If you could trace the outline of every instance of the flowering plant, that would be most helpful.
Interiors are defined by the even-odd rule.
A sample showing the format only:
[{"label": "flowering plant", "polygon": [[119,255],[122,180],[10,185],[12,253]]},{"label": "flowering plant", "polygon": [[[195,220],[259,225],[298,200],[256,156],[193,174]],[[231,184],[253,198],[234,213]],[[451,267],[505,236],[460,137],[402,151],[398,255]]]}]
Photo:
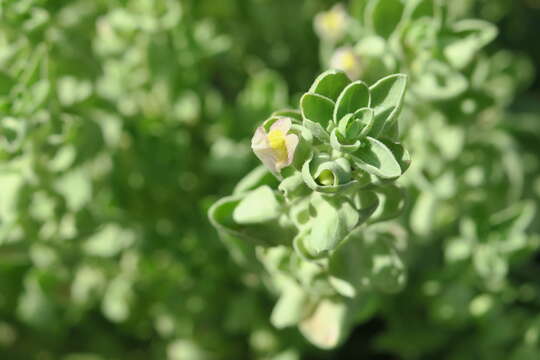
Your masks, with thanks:
[{"label": "flowering plant", "polygon": [[233,195],[220,200],[209,210],[210,219],[236,254],[244,261],[264,265],[270,287],[280,296],[270,319],[276,327],[298,325],[303,334],[313,343],[324,348],[336,347],[348,328],[358,320],[352,313],[357,313],[359,304],[371,301],[378,291],[397,292],[405,283],[405,273],[401,258],[405,237],[398,225],[377,227],[378,222],[396,218],[404,207],[404,193],[394,182],[408,169],[410,157],[398,140],[398,119],[406,89],[407,77],[400,74],[387,76],[370,86],[361,81],[351,81],[343,71],[330,70],[320,75],[300,101],[300,110],[278,110],[258,127],[252,139],[252,150],[263,164],[245,177],[238,185]]}]

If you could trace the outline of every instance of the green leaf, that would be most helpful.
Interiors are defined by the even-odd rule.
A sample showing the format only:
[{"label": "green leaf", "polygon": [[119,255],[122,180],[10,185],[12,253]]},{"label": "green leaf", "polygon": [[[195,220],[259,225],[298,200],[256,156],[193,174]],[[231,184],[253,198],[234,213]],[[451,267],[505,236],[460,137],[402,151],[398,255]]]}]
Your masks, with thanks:
[{"label": "green leaf", "polygon": [[239,224],[255,224],[270,221],[276,219],[280,213],[280,205],[271,188],[267,186],[262,186],[257,189],[247,194],[247,196],[241,200],[237,207],[234,209],[233,216],[234,221]]},{"label": "green leaf", "polygon": [[370,190],[364,190],[356,193],[354,200],[354,205],[358,212],[360,216],[358,221],[358,225],[360,225],[369,219],[379,206],[379,199],[376,194],[376,193]]},{"label": "green leaf", "polygon": [[281,181],[279,185],[279,190],[284,193],[285,197],[290,198],[294,196],[302,196],[306,194],[309,190],[306,185],[300,172],[295,172],[294,174],[288,177]]},{"label": "green leaf", "polygon": [[[357,110],[354,114],[355,119],[359,120],[362,127],[360,134],[357,136],[363,137],[367,135],[371,130],[373,126],[375,117],[373,109],[369,108],[362,108]],[[352,135],[354,134],[349,134]]]},{"label": "green leaf", "polygon": [[302,228],[309,224],[310,216],[310,197],[306,196],[304,198],[298,199],[290,204],[290,208],[289,215],[291,219],[298,228]]},{"label": "green leaf", "polygon": [[338,247],[330,258],[329,265],[329,271],[331,282],[343,295],[352,298],[357,296],[362,289],[369,287],[369,268],[362,259],[362,246],[363,241],[357,236],[358,231],[354,231],[352,235]]},{"label": "green leaf", "polygon": [[354,153],[352,157],[354,163],[361,169],[367,172],[382,178],[390,179],[399,177],[402,172],[400,165],[388,147],[385,146],[382,142],[370,137],[366,137],[367,144]]},{"label": "green leaf", "polygon": [[403,211],[405,204],[405,193],[401,188],[392,184],[376,187],[375,191],[379,200],[379,206],[369,219],[369,223],[373,223],[388,220],[396,217]]},{"label": "green leaf", "polygon": [[291,109],[285,109],[277,111],[273,112],[271,116],[272,117],[285,117],[290,118],[299,122],[303,121],[302,120],[302,115],[300,111]]},{"label": "green leaf", "polygon": [[391,151],[394,157],[398,162],[401,169],[402,174],[406,172],[409,167],[411,162],[411,158],[409,153],[400,143],[396,143],[386,139],[379,140]]},{"label": "green leaf", "polygon": [[456,97],[463,93],[467,88],[468,84],[467,79],[460,73],[454,70],[448,64],[435,60],[431,60],[421,65],[423,71],[419,75],[414,85],[414,92],[425,99],[437,101],[451,99]]},{"label": "green leaf", "polygon": [[314,137],[320,141],[326,144],[329,140],[329,135],[327,131],[318,123],[312,121],[308,119],[304,119],[303,124],[303,125],[312,135]]},{"label": "green leaf", "polygon": [[395,239],[388,233],[369,227],[355,230],[336,250],[330,259],[329,272],[335,284],[337,278],[341,289],[355,294],[355,296],[368,289],[374,289],[388,293],[399,291],[405,285],[405,268],[400,256],[394,247]]},{"label": "green leaf", "polygon": [[393,121],[393,122],[385,124],[385,125],[382,131],[380,132],[379,137],[381,141],[385,139],[391,140],[394,141],[398,141],[399,139],[399,125],[397,121]]},{"label": "green leaf", "polygon": [[354,114],[346,114],[340,121],[337,128],[334,129],[330,135],[330,145],[339,152],[347,152],[351,153],[356,151],[361,145],[361,139],[368,134],[373,124],[373,110],[369,108],[363,108],[356,110]]},{"label": "green leaf", "polygon": [[[241,194],[223,198],[211,206],[208,212],[209,219],[213,226],[217,228],[219,232],[227,236],[221,236],[225,242],[236,246],[236,238],[246,240],[258,245],[266,246],[270,245],[272,246],[287,241],[294,236],[294,229],[279,224],[275,215],[275,210],[271,210],[270,216],[268,213],[260,213],[260,209],[265,207],[265,205],[258,205],[259,216],[255,216],[245,215],[246,209],[238,212],[236,210],[240,203],[248,194]],[[236,221],[237,216],[240,221],[262,221],[255,223],[247,223],[241,224]],[[269,200],[271,205],[273,200]]]},{"label": "green leaf", "polygon": [[311,121],[316,123],[320,125],[325,129],[333,116],[334,102],[328,98],[324,96],[317,94],[311,93],[307,93],[302,96],[300,101],[300,105],[303,117],[303,118]]},{"label": "green leaf", "polygon": [[305,245],[316,253],[320,253],[332,250],[344,239],[357,224],[359,219],[359,214],[351,203],[345,198],[325,198],[321,196],[315,196],[312,201],[312,205],[314,213],[312,217],[312,223],[313,225],[310,236],[306,239]]},{"label": "green leaf", "polygon": [[416,200],[411,215],[410,224],[413,231],[417,234],[422,236],[426,236],[430,234],[435,226],[435,216],[438,206],[437,200],[433,193],[429,192],[422,192]]},{"label": "green leaf", "polygon": [[340,134],[344,139],[351,140],[356,140],[359,136],[362,129],[362,119],[361,121],[362,116],[359,118],[356,117],[355,114],[348,114],[341,118],[338,124],[337,128]]},{"label": "green leaf", "polygon": [[385,38],[389,38],[396,28],[401,19],[404,7],[400,0],[371,0],[367,6],[366,17],[365,22],[376,34]]},{"label": "green leaf", "polygon": [[330,140],[331,146],[339,152],[354,152],[360,147],[361,143],[360,139],[366,135],[370,130],[373,124],[373,110],[368,108],[362,108],[354,112],[354,114],[346,114],[340,121],[337,128],[333,129],[331,133]]},{"label": "green leaf", "polygon": [[286,281],[282,294],[273,309],[270,319],[271,323],[277,328],[283,328],[297,324],[305,315],[307,298],[306,294],[301,287],[291,281]]},{"label": "green leaf", "polygon": [[310,227],[306,227],[294,237],[292,244],[296,254],[302,259],[306,261],[312,261],[324,258],[326,254],[324,253],[317,253],[306,245],[310,232]]},{"label": "green leaf", "polygon": [[450,42],[444,49],[444,54],[449,61],[451,65],[459,69],[466,67],[483,47],[493,41],[497,35],[497,28],[493,25],[485,21],[468,19],[460,21],[454,24],[452,28],[457,38]]},{"label": "green leaf", "polygon": [[347,114],[355,113],[356,110],[369,107],[370,103],[370,92],[368,87],[363,81],[355,81],[347,86],[341,93],[338,98],[334,109],[333,118],[336,124]]},{"label": "green leaf", "polygon": [[407,84],[407,76],[403,74],[396,74],[385,77],[370,87],[371,97],[371,108],[373,108],[375,113],[375,118],[373,127],[370,132],[370,136],[376,137],[381,131],[385,125],[396,121],[401,109]]},{"label": "green leaf", "polygon": [[208,212],[209,219],[213,226],[220,230],[226,230],[233,229],[237,228],[237,224],[233,221],[232,213],[243,197],[243,195],[236,195],[234,196],[226,197],[219,200],[211,206]]},{"label": "green leaf", "polygon": [[344,72],[339,70],[328,70],[317,77],[312,85],[309,90],[310,93],[315,93],[323,96],[335,101],[343,90],[350,82],[350,80]]},{"label": "green leaf", "polygon": [[359,149],[362,143],[358,140],[351,144],[348,144],[343,141],[338,129],[336,127],[332,132],[330,136],[330,142],[333,149],[340,152],[353,152]]}]

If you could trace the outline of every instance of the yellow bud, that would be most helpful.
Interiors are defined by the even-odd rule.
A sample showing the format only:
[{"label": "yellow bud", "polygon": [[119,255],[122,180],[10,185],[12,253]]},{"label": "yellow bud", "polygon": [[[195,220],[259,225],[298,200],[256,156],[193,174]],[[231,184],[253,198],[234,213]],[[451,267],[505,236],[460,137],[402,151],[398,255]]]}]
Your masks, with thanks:
[{"label": "yellow bud", "polygon": [[325,186],[330,186],[334,184],[334,176],[332,172],[330,170],[326,169],[321,172],[318,178],[319,183]]}]

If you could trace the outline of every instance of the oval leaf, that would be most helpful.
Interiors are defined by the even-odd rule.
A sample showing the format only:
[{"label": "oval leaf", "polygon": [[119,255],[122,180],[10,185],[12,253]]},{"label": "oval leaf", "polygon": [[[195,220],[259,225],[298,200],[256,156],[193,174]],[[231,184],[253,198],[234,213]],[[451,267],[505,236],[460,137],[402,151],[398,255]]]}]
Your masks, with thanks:
[{"label": "oval leaf", "polygon": [[371,173],[379,177],[390,179],[399,177],[402,173],[400,165],[390,150],[381,142],[371,137],[367,137],[368,145],[361,148],[353,155],[353,160],[356,166],[367,172]]},{"label": "oval leaf", "polygon": [[247,194],[240,202],[233,212],[233,218],[236,223],[241,224],[253,224],[265,222],[273,220],[279,216],[280,206],[271,188],[267,186],[263,186]]},{"label": "oval leaf", "polygon": [[317,253],[333,250],[350,232],[356,225],[359,219],[359,214],[352,204],[344,198],[339,199],[332,198],[332,200],[318,196],[312,201],[312,205],[315,212],[315,215],[312,220],[313,225],[310,236],[306,240],[306,246],[310,249]]},{"label": "oval leaf", "polygon": [[394,157],[400,165],[402,175],[409,167],[411,162],[411,158],[409,152],[399,143],[397,143],[384,139],[379,140],[391,151]]},{"label": "oval leaf", "polygon": [[375,116],[374,124],[370,133],[371,136],[377,136],[386,124],[396,120],[401,109],[407,84],[407,76],[403,74],[395,74],[386,77],[380,80],[372,86],[370,87],[371,97],[371,106],[374,110]]},{"label": "oval leaf", "polygon": [[371,0],[368,5],[368,9],[366,12],[366,22],[376,34],[387,39],[393,33],[400,21],[403,13],[404,6],[400,0]]},{"label": "oval leaf", "polygon": [[346,115],[352,113],[361,108],[365,107],[369,107],[370,99],[370,92],[368,87],[363,81],[357,81],[350,84],[342,91],[337,100],[334,110],[333,119],[336,124]]},{"label": "oval leaf", "polygon": [[339,70],[328,70],[317,77],[312,85],[309,90],[310,93],[315,93],[326,97],[334,101],[338,98],[339,95],[343,90],[350,82],[350,80],[344,72]]},{"label": "oval leaf", "polygon": [[320,124],[324,128],[326,128],[333,115],[334,103],[333,101],[326,97],[318,94],[311,93],[307,93],[302,96],[300,101],[300,105],[303,117],[314,122]]}]

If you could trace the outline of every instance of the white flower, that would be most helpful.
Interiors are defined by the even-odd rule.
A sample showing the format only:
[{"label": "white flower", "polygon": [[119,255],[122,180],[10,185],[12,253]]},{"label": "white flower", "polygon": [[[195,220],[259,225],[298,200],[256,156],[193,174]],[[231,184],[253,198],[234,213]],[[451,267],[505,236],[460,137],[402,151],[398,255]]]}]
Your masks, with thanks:
[{"label": "white flower", "polygon": [[253,137],[251,146],[255,154],[267,168],[276,174],[283,168],[290,165],[293,160],[295,151],[299,141],[298,135],[292,134],[288,134],[292,124],[291,118],[280,118],[271,125],[268,134],[262,126],[258,127]]},{"label": "white flower", "polygon": [[337,4],[328,11],[320,13],[315,17],[314,24],[315,31],[321,38],[334,41],[340,40],[345,35],[349,21],[349,17],[344,7],[340,4]]},{"label": "white flower", "polygon": [[337,49],[331,58],[330,63],[330,68],[341,70],[347,74],[350,79],[355,80],[359,78],[361,74],[361,62],[359,57],[352,47],[342,47]]}]

